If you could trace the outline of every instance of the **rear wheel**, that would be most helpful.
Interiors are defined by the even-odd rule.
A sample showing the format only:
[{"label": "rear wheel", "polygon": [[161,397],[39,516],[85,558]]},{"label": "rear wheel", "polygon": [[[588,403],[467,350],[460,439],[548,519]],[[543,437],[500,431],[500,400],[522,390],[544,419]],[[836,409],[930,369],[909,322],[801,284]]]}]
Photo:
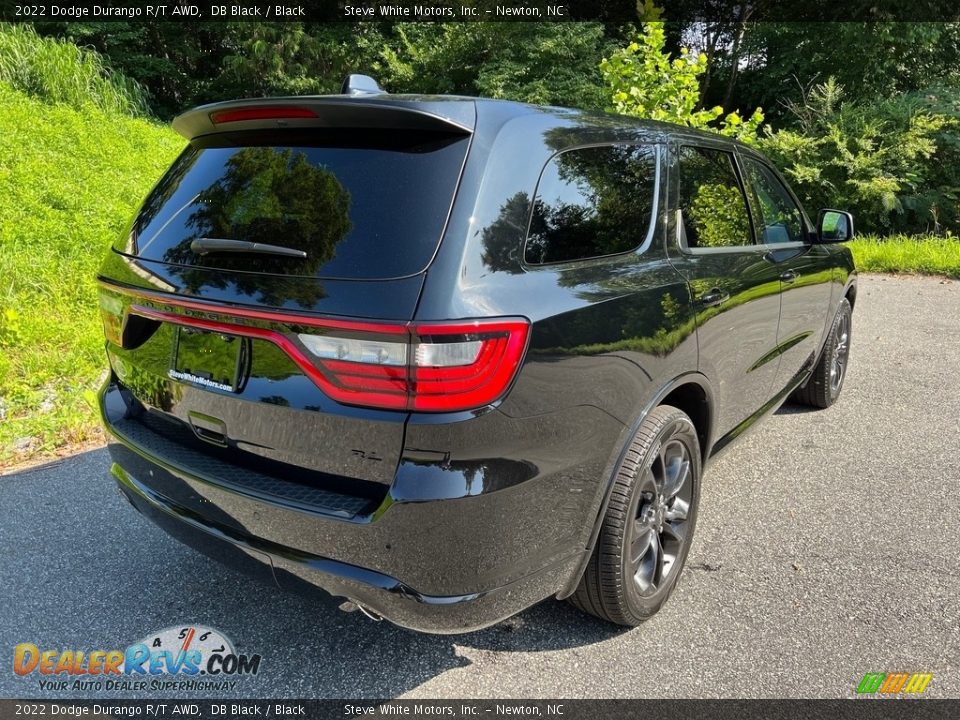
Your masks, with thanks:
[{"label": "rear wheel", "polygon": [[838,399],[847,373],[852,326],[852,308],[845,297],[840,304],[819,362],[807,382],[792,393],[791,400],[798,403],[820,408],[827,408]]},{"label": "rear wheel", "polygon": [[695,427],[689,417],[679,409],[669,406],[660,406],[651,411],[640,426],[616,472],[615,483],[595,549],[578,587],[569,600],[581,610],[619,625],[636,626],[656,613],[674,590],[692,540],[700,491],[701,464],[699,443]]}]

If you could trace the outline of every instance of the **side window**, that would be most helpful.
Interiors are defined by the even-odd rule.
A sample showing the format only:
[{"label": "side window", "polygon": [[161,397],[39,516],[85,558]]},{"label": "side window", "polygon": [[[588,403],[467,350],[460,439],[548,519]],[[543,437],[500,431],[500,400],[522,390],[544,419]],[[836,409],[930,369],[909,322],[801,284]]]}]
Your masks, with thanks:
[{"label": "side window", "polygon": [[753,245],[752,232],[745,199],[736,173],[732,153],[703,147],[682,146],[679,151],[679,206],[682,211],[683,223],[682,228],[687,248],[703,248]]},{"label": "side window", "polygon": [[758,224],[761,240],[765,244],[773,244],[806,240],[801,212],[779,180],[769,168],[754,160],[747,158],[744,162],[745,172],[755,194],[758,210]]},{"label": "side window", "polygon": [[579,260],[627,252],[641,245],[649,232],[656,193],[656,149],[652,146],[617,145],[576,149],[563,152],[552,158],[543,171],[538,186],[524,256],[528,264],[540,264]]}]

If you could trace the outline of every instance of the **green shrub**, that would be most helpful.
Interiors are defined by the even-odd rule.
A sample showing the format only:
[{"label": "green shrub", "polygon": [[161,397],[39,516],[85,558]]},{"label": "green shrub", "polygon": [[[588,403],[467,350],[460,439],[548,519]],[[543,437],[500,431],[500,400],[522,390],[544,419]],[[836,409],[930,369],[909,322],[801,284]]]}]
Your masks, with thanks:
[{"label": "green shrub", "polygon": [[773,132],[767,129],[760,144],[781,168],[810,211],[823,207],[839,207],[852,211],[861,229],[882,234],[901,232],[918,233],[958,230],[956,185],[960,185],[960,170],[943,155],[950,147],[956,156],[958,111],[951,116],[931,104],[926,95],[916,94],[868,103],[845,102],[843,89],[831,79],[808,92],[802,103],[791,105],[797,126]]},{"label": "green shrub", "polygon": [[132,115],[145,115],[147,105],[144,91],[136,82],[109,68],[99,54],[78,47],[71,42],[39,37],[31,26],[0,23],[0,82],[5,82],[15,89],[51,103],[64,103],[76,108],[92,105],[102,110],[120,112]]}]

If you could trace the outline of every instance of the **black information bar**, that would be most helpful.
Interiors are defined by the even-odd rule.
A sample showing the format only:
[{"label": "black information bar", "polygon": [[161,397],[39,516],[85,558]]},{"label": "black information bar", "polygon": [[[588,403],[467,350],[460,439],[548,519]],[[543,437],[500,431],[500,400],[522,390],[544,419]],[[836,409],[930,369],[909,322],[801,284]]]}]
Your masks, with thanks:
[{"label": "black information bar", "polygon": [[654,0],[653,4],[631,0],[236,0],[35,0],[0,0],[0,20],[30,22],[244,22],[450,22],[495,21],[558,22],[595,20],[617,22],[659,19],[678,22],[825,21],[944,21],[960,19],[960,4],[955,0],[793,0]]},{"label": "black information bar", "polygon": [[807,720],[873,720],[877,719],[918,720],[960,717],[960,699],[945,700],[860,698],[852,700],[408,700],[155,700],[151,701],[97,700],[0,700],[0,718],[6,720],[16,718],[157,718],[171,720],[234,720],[238,718],[303,718],[310,720],[326,720],[336,718],[555,718],[559,720],[624,720],[632,718],[647,720],[711,720],[715,719],[756,720],[802,719]]}]

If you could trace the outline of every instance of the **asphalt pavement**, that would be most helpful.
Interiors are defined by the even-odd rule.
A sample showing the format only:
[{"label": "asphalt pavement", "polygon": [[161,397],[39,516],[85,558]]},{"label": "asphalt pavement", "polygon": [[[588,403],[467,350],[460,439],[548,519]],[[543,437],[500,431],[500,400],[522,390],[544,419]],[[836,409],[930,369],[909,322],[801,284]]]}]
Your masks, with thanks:
[{"label": "asphalt pavement", "polygon": [[177,543],[134,512],[114,491],[105,450],[95,450],[46,466],[0,477],[0,658],[0,697],[137,697],[135,692],[68,692],[39,689],[38,676],[18,677],[10,670],[14,645],[29,641],[45,649],[121,649],[151,633],[171,626],[197,623],[216,628],[233,640],[239,652],[262,654],[260,674],[239,679],[223,696],[297,698],[849,697],[865,672],[931,672],[927,696],[960,698],[960,283],[936,279],[862,276],[855,312],[850,369],[841,401],[826,412],[786,406],[740,440],[707,468],[695,540],[677,592],[660,614],[638,629],[621,630],[584,616],[566,604],[549,600],[494,628],[461,636],[424,636],[256,584]]}]

